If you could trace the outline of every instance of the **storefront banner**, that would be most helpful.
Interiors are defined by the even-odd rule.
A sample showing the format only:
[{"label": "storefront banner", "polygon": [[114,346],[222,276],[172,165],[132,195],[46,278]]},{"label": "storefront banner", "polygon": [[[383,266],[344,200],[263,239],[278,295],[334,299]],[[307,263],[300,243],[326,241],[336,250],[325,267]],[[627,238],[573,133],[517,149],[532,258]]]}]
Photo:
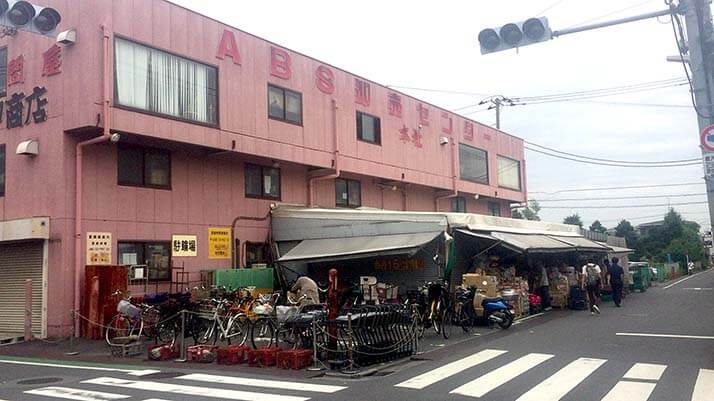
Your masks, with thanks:
[{"label": "storefront banner", "polygon": [[212,227],[208,229],[208,259],[231,259],[231,230],[227,227]]},{"label": "storefront banner", "polygon": [[197,257],[197,236],[193,235],[172,235],[172,257]]},{"label": "storefront banner", "polygon": [[86,265],[112,265],[112,234],[107,232],[87,232],[86,251]]}]

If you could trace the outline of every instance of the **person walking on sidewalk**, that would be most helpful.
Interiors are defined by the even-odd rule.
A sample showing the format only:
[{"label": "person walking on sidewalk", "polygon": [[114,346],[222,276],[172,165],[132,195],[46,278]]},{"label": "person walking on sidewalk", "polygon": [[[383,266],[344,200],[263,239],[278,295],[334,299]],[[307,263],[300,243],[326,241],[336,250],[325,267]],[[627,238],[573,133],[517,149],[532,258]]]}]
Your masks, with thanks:
[{"label": "person walking on sidewalk", "polygon": [[622,298],[624,270],[619,264],[619,259],[613,256],[612,263],[608,268],[607,274],[612,291],[614,303],[615,303],[616,307],[620,307]]},{"label": "person walking on sidewalk", "polygon": [[600,292],[601,280],[601,276],[602,272],[600,267],[593,260],[589,260],[587,264],[582,267],[581,276],[581,288],[588,291],[587,292],[589,307],[592,316],[596,313],[600,314],[600,310],[598,305]]}]

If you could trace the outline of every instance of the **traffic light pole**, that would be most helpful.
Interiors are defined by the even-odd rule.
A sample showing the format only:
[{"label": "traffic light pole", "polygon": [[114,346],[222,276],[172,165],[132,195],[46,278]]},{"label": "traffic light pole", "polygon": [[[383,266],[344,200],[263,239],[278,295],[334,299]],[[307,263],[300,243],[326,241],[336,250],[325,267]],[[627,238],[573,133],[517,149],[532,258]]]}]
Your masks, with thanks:
[{"label": "traffic light pole", "polygon": [[[684,5],[685,24],[687,37],[687,44],[689,52],[689,64],[692,75],[692,91],[695,98],[699,132],[703,131],[706,127],[714,123],[714,110],[712,106],[712,99],[714,99],[714,86],[712,82],[712,66],[705,62],[704,50],[702,45],[704,32],[701,32],[701,28],[707,25],[712,19],[711,9],[708,1],[696,0],[680,0],[680,6]],[[705,174],[705,179],[710,220],[710,230],[714,225],[714,177]],[[702,147],[702,157],[711,156],[713,152],[708,151]]]}]

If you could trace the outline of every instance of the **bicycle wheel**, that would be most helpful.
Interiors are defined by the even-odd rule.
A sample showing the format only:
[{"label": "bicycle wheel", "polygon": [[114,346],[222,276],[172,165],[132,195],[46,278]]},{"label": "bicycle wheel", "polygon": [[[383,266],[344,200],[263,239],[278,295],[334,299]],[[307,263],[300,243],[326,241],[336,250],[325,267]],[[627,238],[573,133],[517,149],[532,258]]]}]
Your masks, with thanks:
[{"label": "bicycle wheel", "polygon": [[254,321],[251,328],[251,341],[253,348],[257,349],[260,347],[265,347],[273,345],[276,339],[275,336],[276,329],[275,324],[272,319],[266,317],[262,317]]},{"label": "bicycle wheel", "polygon": [[460,303],[458,309],[457,307],[458,313],[456,320],[460,325],[462,329],[465,333],[469,332],[472,325],[472,319],[468,309],[467,305]]},{"label": "bicycle wheel", "polygon": [[191,331],[193,339],[196,344],[206,344],[213,335],[215,322],[214,320],[203,319],[202,317],[194,316],[191,321]]},{"label": "bicycle wheel", "polygon": [[453,326],[453,312],[451,308],[446,308],[440,313],[442,322],[441,327],[442,335],[444,339],[448,339],[450,337]]},{"label": "bicycle wheel", "polygon": [[105,334],[105,339],[108,345],[114,345],[119,344],[114,340],[117,338],[124,338],[132,336],[140,337],[143,326],[143,322],[140,320],[138,325],[132,323],[130,319],[120,314],[113,317],[106,329]]},{"label": "bicycle wheel", "polygon": [[178,319],[172,319],[170,320],[159,323],[156,327],[156,335],[158,339],[161,343],[174,343],[179,334],[180,330],[180,323]]},{"label": "bicycle wheel", "polygon": [[418,338],[421,339],[423,336],[425,332],[425,328],[423,319],[421,313],[417,310],[419,309],[414,309],[412,315],[413,322],[415,331]]},{"label": "bicycle wheel", "polygon": [[431,310],[432,312],[432,324],[437,334],[441,334],[442,324],[442,317],[440,313],[441,309],[441,301],[435,301],[435,304],[433,301]]},{"label": "bicycle wheel", "polygon": [[158,334],[158,329],[157,324],[160,319],[159,312],[154,308],[150,308],[142,314],[142,320],[145,326],[144,331],[144,335],[152,339],[157,338]]},{"label": "bicycle wheel", "polygon": [[246,341],[250,333],[251,325],[250,320],[244,315],[240,315],[233,318],[227,331],[227,339],[228,344],[243,345]]}]

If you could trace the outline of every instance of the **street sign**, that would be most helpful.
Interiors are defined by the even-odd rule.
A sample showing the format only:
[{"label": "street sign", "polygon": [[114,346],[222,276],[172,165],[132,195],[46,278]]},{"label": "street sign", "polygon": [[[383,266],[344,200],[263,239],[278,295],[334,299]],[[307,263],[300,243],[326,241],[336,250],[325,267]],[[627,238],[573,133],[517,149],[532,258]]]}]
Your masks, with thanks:
[{"label": "street sign", "polygon": [[700,137],[700,141],[702,146],[705,150],[714,152],[714,125],[710,125],[702,130]]}]

